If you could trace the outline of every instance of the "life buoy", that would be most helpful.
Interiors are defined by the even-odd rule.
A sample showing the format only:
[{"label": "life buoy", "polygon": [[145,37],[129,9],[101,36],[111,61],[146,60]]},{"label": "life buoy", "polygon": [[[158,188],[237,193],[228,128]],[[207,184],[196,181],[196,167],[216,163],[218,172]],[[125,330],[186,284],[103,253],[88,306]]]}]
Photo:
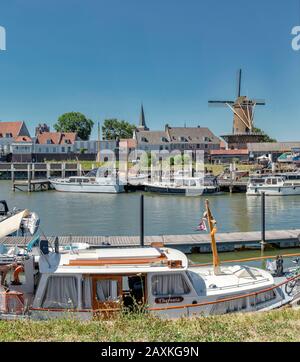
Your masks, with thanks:
[{"label": "life buoy", "polygon": [[21,283],[19,278],[19,274],[22,272],[24,272],[24,266],[20,265],[16,267],[13,274],[13,280],[12,284],[15,285],[20,285]]}]

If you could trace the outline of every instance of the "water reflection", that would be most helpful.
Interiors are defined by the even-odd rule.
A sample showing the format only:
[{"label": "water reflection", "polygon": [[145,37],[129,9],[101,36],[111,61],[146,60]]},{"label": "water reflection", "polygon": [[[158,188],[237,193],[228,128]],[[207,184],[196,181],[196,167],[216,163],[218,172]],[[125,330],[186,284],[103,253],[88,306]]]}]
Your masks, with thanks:
[{"label": "water reflection", "polygon": [[[10,188],[10,182],[0,181],[0,199],[6,199],[10,207],[29,208],[39,213],[42,223],[42,227],[46,234],[53,235],[57,234],[64,235],[124,235],[139,234],[139,193],[111,195],[107,194],[78,194],[53,192],[40,192],[28,194],[27,192],[12,192]],[[203,212],[205,197],[189,197],[168,195],[162,196],[155,194],[146,194],[145,201],[145,233],[149,235],[197,233],[195,229]],[[257,197],[248,197],[244,194],[224,194],[208,197],[212,211],[217,221],[219,232],[260,230],[261,199]],[[277,229],[300,228],[299,218],[300,212],[300,196],[288,196],[286,197],[266,197],[266,223],[267,229]]]}]

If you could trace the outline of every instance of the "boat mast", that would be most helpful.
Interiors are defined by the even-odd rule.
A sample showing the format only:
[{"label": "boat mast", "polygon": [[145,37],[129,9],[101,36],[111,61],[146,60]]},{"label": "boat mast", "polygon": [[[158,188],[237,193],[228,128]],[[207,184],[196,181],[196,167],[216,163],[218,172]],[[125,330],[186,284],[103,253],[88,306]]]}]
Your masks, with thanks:
[{"label": "boat mast", "polygon": [[207,200],[205,201],[206,209],[207,219],[209,227],[211,239],[211,244],[213,256],[213,262],[214,274],[216,275],[221,274],[220,267],[220,262],[219,258],[216,244],[215,235],[217,230],[216,226],[216,222],[211,212],[209,205],[209,201]]}]

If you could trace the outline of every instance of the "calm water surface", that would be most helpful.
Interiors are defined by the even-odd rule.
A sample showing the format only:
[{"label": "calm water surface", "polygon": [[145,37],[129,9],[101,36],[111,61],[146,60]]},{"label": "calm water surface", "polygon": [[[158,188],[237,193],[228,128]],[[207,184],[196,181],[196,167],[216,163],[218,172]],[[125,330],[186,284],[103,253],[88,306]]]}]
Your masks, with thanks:
[{"label": "calm water surface", "polygon": [[[17,191],[13,193],[10,181],[0,181],[0,199],[7,200],[9,207],[28,208],[37,212],[41,219],[41,228],[48,235],[137,235],[139,231],[139,202],[140,192],[133,193],[112,195],[108,194],[85,194],[63,193],[53,191],[30,193]],[[194,229],[203,213],[205,197],[191,197],[167,195],[163,196],[145,193],[145,235],[198,233]],[[208,197],[214,215],[217,221],[219,232],[242,231],[249,231],[260,230],[260,198],[248,197],[244,194],[222,194]],[[300,196],[289,196],[285,197],[266,197],[266,217],[267,229],[279,229],[300,228]]]}]

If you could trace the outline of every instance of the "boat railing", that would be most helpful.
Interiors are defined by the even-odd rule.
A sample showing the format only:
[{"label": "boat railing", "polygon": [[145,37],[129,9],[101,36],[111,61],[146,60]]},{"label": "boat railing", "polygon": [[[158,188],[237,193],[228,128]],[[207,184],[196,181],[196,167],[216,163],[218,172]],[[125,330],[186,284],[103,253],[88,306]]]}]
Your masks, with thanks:
[{"label": "boat railing", "polygon": [[264,279],[261,279],[249,282],[243,283],[233,284],[229,286],[218,287],[214,287],[213,290],[225,290],[233,288],[240,288],[246,286],[260,284],[260,283],[269,281],[270,280],[266,278],[262,278]]}]

